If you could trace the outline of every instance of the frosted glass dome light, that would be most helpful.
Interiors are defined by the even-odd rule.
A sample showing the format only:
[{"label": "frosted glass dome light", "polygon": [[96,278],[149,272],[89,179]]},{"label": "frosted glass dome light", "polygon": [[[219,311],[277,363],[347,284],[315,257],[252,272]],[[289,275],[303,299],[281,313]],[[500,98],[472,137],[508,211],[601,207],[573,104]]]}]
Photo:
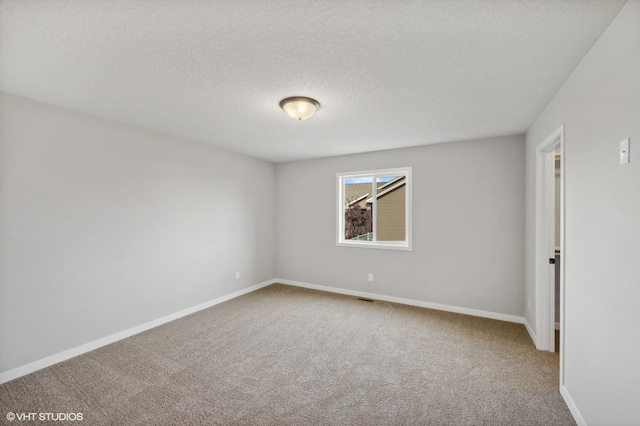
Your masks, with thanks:
[{"label": "frosted glass dome light", "polygon": [[320,104],[316,100],[306,97],[291,97],[282,100],[279,105],[288,115],[297,120],[303,120],[312,116],[320,108]]}]

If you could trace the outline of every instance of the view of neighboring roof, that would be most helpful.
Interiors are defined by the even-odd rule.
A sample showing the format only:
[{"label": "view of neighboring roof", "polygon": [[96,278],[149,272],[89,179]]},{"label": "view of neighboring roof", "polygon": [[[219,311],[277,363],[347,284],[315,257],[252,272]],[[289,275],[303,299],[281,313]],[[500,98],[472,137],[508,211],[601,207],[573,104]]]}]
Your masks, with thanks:
[{"label": "view of neighboring roof", "polygon": [[[344,185],[345,187],[345,199],[348,205],[352,205],[356,203],[359,203],[366,199],[366,203],[368,204],[372,202],[371,191],[372,186],[371,183],[348,183]],[[404,185],[406,181],[404,176],[399,176],[387,182],[377,182],[378,189],[377,194],[378,198]]]},{"label": "view of neighboring roof", "polygon": [[[372,187],[372,183],[348,183],[344,185],[345,189],[345,199],[349,205],[362,199],[370,196]],[[378,183],[379,186],[384,183]]]}]

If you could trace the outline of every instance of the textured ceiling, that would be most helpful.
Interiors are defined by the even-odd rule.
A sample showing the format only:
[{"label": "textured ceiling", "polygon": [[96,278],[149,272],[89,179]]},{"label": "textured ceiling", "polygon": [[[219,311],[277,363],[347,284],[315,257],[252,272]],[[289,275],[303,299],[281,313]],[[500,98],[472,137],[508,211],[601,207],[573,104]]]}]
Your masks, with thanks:
[{"label": "textured ceiling", "polygon": [[[558,0],[316,1],[272,0],[268,1],[153,0],[79,1],[1,0],[0,5],[0,91],[277,162],[526,132],[529,126],[624,4],[624,0]],[[309,120],[296,122],[278,108],[280,99],[296,95],[310,96],[321,102],[321,110]]]}]

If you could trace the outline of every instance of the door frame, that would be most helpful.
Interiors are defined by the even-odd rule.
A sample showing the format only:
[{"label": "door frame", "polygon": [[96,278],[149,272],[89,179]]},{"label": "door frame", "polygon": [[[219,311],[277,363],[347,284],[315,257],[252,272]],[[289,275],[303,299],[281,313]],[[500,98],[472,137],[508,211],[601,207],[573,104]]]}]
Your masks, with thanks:
[{"label": "door frame", "polygon": [[564,303],[564,271],[566,262],[565,241],[565,216],[564,212],[565,200],[565,166],[566,160],[564,150],[564,125],[562,125],[536,147],[536,236],[535,240],[536,266],[535,284],[537,349],[549,351],[555,351],[555,268],[549,268],[549,258],[555,258],[555,166],[554,152],[559,146],[561,155],[560,208],[560,250],[562,258],[560,265],[560,385],[564,383],[564,344],[565,338]]}]

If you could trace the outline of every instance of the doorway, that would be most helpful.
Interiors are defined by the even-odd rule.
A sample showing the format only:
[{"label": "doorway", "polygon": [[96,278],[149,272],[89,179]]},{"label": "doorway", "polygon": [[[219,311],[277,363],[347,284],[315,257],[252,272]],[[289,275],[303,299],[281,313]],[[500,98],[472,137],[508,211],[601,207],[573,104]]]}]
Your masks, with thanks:
[{"label": "doorway", "polygon": [[560,287],[560,282],[562,258],[562,252],[560,242],[561,228],[561,214],[562,162],[562,157],[561,148],[559,145],[554,151],[554,234],[554,287],[554,320],[555,324],[554,345],[555,352],[559,352],[560,348],[560,300],[561,296]]},{"label": "doorway", "polygon": [[[561,126],[536,148],[536,277],[535,281],[536,291],[536,332],[537,336],[536,347],[540,350],[560,352],[560,382],[563,383],[563,354],[565,330],[564,325],[564,268],[565,264],[564,239],[564,167],[565,163],[564,148],[564,127]],[[556,324],[558,324],[559,339],[556,344]]]}]

